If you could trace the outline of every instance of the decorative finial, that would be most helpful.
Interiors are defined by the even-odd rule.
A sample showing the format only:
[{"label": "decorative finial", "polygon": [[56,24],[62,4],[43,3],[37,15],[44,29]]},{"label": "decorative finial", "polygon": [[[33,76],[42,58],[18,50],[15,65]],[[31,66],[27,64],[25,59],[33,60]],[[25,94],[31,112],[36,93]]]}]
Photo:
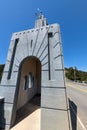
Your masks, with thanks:
[{"label": "decorative finial", "polygon": [[40,19],[42,18],[42,12],[38,7],[37,9],[37,13],[35,13],[36,17]]}]

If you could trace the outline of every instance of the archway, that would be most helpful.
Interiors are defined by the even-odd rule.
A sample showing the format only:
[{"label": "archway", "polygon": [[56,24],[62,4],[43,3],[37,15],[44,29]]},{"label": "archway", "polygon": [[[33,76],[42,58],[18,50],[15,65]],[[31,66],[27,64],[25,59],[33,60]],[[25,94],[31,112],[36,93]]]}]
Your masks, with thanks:
[{"label": "archway", "polygon": [[[30,57],[28,57],[23,60],[20,65],[19,72],[18,83],[19,81],[18,85],[19,83],[18,95],[16,110],[16,123],[20,121],[23,118],[28,115],[32,113],[32,112],[40,107],[41,93],[41,63],[36,57],[32,56]],[[28,108],[27,109],[26,111],[26,107],[28,107],[29,105],[29,107],[33,107],[34,104],[35,108],[31,109],[33,108],[29,108],[29,114],[28,112]],[[25,114],[24,112],[25,109]],[[23,110],[23,115],[22,113]],[[39,107],[36,107],[37,106]]]}]

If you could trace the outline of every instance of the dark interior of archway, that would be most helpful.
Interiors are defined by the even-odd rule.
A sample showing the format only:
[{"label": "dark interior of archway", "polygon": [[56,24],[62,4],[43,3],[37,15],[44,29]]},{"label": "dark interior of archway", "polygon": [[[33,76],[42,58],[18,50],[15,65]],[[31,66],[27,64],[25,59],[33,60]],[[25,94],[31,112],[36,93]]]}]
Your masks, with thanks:
[{"label": "dark interior of archway", "polygon": [[[26,59],[22,64],[21,71],[20,81],[20,85],[18,99],[17,105],[16,118],[15,124],[16,124],[22,120],[36,110],[40,108],[41,102],[41,65],[40,61],[36,58],[33,57],[33,58]],[[29,84],[28,82],[28,88],[27,86],[25,91],[24,89],[23,78],[27,75],[28,77],[28,75],[31,71],[31,75],[32,74],[34,78],[33,77],[34,81],[33,86],[29,88]],[[29,82],[29,79],[27,81]],[[24,103],[21,102],[23,101]]]}]

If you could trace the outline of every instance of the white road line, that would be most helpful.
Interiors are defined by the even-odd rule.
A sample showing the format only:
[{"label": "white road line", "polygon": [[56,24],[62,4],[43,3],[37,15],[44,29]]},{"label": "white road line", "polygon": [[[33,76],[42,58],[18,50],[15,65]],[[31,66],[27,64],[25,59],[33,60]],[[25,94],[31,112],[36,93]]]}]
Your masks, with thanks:
[{"label": "white road line", "polygon": [[72,106],[71,105],[71,109],[72,109],[74,114],[77,118],[80,124],[83,129],[83,130],[87,130],[83,124],[78,116],[77,114],[76,116],[76,114]]}]

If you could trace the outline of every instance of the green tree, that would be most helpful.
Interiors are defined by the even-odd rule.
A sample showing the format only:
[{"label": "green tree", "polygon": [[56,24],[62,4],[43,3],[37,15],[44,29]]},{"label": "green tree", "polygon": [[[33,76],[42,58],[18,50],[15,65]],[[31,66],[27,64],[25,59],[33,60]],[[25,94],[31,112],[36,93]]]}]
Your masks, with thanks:
[{"label": "green tree", "polygon": [[70,67],[66,73],[66,77],[71,80],[74,80],[74,71],[73,67]]},{"label": "green tree", "polygon": [[65,72],[66,76],[68,79],[82,82],[83,81],[87,83],[87,72],[81,71],[76,68],[78,67],[72,67],[68,68],[65,68]]}]

